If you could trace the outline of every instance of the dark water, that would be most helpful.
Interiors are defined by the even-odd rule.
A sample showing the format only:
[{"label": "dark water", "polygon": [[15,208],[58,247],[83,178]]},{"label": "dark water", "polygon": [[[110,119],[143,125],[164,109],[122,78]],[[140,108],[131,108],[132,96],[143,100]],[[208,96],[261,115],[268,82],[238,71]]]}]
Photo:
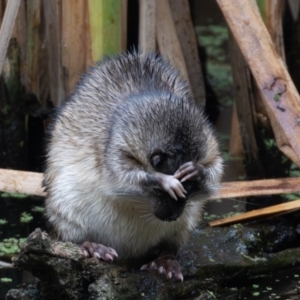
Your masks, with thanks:
[{"label": "dark water", "polygon": [[[36,197],[25,197],[19,198],[10,197],[6,194],[2,193],[0,197],[1,204],[0,217],[0,253],[5,253],[1,256],[0,260],[6,263],[11,263],[11,256],[16,255],[17,247],[22,241],[25,238],[37,227],[44,229],[44,220],[42,212],[43,204],[43,199]],[[27,272],[25,272],[12,268],[1,267],[0,272],[0,299],[4,299],[6,294],[9,289],[14,288],[22,282],[29,282],[32,280],[32,276]],[[5,249],[2,248],[4,243]]]},{"label": "dark water", "polygon": [[[271,299],[271,300],[280,299],[291,300],[300,299],[300,267],[296,268],[292,268],[288,270],[282,271],[273,272],[271,271],[267,274],[250,277],[237,281],[227,283],[227,289],[237,290],[239,291],[233,299],[260,299],[258,300]],[[230,292],[227,298],[230,299]]]}]

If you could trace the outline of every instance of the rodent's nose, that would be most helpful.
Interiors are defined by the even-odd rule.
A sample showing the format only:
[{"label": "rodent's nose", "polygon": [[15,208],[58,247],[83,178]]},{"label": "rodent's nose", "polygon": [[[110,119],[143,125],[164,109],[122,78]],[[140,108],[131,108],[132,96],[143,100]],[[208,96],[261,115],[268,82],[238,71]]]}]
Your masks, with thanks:
[{"label": "rodent's nose", "polygon": [[178,217],[178,216],[179,215],[175,214],[169,217],[167,217],[165,221],[169,222],[174,221],[176,221]]},{"label": "rodent's nose", "polygon": [[168,222],[175,221],[179,218],[184,210],[186,202],[186,198],[179,198],[176,200],[170,197],[171,196],[167,193],[163,193],[158,197],[154,200],[153,198],[153,212],[156,217],[162,221]]}]

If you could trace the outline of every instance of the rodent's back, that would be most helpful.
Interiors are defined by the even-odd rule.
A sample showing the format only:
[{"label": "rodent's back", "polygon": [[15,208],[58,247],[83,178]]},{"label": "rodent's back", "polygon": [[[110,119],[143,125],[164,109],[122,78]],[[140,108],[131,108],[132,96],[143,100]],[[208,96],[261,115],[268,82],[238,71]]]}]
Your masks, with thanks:
[{"label": "rodent's back", "polygon": [[[73,94],[68,98],[66,102],[57,112],[52,125],[50,136],[50,143],[55,144],[57,141],[53,139],[60,137],[62,141],[68,141],[82,147],[99,142],[98,144],[104,146],[107,141],[111,125],[111,119],[117,106],[131,95],[140,94],[144,92],[166,92],[171,94],[178,95],[187,101],[191,101],[191,96],[187,83],[181,79],[178,72],[167,62],[160,57],[152,53],[145,56],[137,53],[127,54],[105,59],[89,69],[87,73],[83,75]],[[99,156],[104,151],[104,147],[100,147],[96,149]]]}]

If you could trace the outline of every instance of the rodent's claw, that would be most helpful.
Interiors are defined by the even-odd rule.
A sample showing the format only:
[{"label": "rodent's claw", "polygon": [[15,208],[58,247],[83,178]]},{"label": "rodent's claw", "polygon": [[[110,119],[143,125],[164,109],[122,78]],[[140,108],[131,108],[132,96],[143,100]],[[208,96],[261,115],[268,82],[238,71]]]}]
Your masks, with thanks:
[{"label": "rodent's claw", "polygon": [[171,176],[170,177],[168,180],[168,182],[164,188],[169,194],[170,196],[176,200],[177,200],[177,196],[183,198],[185,198],[184,192],[186,193],[185,189],[184,188],[180,182],[175,178]]},{"label": "rodent's claw", "polygon": [[158,274],[165,274],[167,280],[173,279],[172,278],[174,274],[174,276],[175,280],[179,281],[183,281],[184,279],[180,266],[178,262],[174,257],[170,256],[162,256],[164,257],[160,257],[153,261],[149,263],[142,266],[140,270],[157,270]]},{"label": "rodent's claw", "polygon": [[118,255],[116,251],[113,248],[107,247],[101,244],[93,243],[87,241],[82,244],[79,245],[79,246],[83,253],[86,257],[95,257],[103,260],[108,262],[112,262],[114,259],[118,257]]},{"label": "rodent's claw", "polygon": [[184,182],[188,180],[193,179],[198,177],[198,175],[197,171],[195,171],[191,173],[186,176],[179,181]]},{"label": "rodent's claw", "polygon": [[170,187],[169,189],[165,189],[169,194],[171,197],[177,201],[177,199],[176,195],[172,189]]},{"label": "rodent's claw", "polygon": [[79,247],[85,257],[88,257],[86,258],[90,257],[89,252],[88,254],[88,250],[87,252],[83,247],[82,248],[80,244]]},{"label": "rodent's claw", "polygon": [[188,162],[187,162],[180,166],[173,176],[178,179],[182,178],[181,179],[180,182],[184,182],[188,180],[194,180],[198,177],[202,175],[204,170],[203,166],[199,164],[192,161]]},{"label": "rodent's claw", "polygon": [[167,175],[162,173],[156,172],[155,175],[160,185],[165,191],[169,193],[170,196],[176,200],[177,200],[177,196],[181,198],[186,198],[185,194],[183,193],[187,193],[180,181],[178,179],[171,175]]}]

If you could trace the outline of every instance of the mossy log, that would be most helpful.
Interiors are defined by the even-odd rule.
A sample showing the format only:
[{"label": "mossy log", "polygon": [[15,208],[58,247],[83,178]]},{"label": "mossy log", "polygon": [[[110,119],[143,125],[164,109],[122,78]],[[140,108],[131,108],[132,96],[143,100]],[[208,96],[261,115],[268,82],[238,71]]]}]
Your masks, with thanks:
[{"label": "mossy log", "polygon": [[[256,228],[237,227],[217,228],[202,227],[195,230],[187,244],[182,246],[178,255],[184,276],[184,282],[167,281],[163,276],[159,276],[153,271],[140,271],[138,267],[127,262],[106,263],[95,258],[87,259],[82,256],[78,247],[71,243],[65,243],[51,240],[47,234],[38,228],[28,237],[22,247],[20,255],[13,260],[15,266],[29,271],[38,278],[35,284],[28,287],[28,289],[13,289],[8,292],[7,299],[27,299],[24,297],[30,295],[31,299],[196,299],[208,291],[212,291],[217,299],[223,299],[226,282],[234,280],[240,281],[251,276],[256,276],[282,269],[300,265],[300,248],[286,249],[295,245],[294,241],[299,241],[299,232],[291,229],[293,225],[289,219],[289,224],[277,223],[277,225],[260,226]],[[237,288],[234,292],[238,296],[240,292]]]}]

